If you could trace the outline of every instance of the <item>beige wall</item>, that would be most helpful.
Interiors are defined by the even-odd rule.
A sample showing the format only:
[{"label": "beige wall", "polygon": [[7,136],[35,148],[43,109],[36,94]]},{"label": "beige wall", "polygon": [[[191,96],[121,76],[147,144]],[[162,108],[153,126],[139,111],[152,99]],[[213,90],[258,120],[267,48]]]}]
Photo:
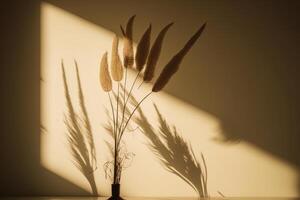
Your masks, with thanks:
[{"label": "beige wall", "polygon": [[[299,78],[298,62],[295,56],[299,47],[297,11],[299,3],[290,1],[286,3],[282,1],[257,1],[253,2],[239,1],[131,1],[125,4],[116,1],[48,1],[53,5],[82,18],[96,30],[101,29],[119,33],[118,23],[125,23],[126,19],[133,14],[137,14],[135,39],[140,35],[149,22],[152,22],[154,35],[165,24],[171,21],[175,22],[166,39],[165,51],[159,64],[163,66],[167,61],[185,41],[205,20],[208,24],[206,31],[183,62],[180,70],[166,88],[162,103],[164,113],[168,119],[179,127],[185,138],[193,141],[193,147],[199,152],[204,152],[209,165],[210,191],[215,196],[217,189],[229,196],[297,196],[299,192],[299,126],[297,122],[299,118],[299,95],[297,89]],[[36,105],[39,105],[38,79],[40,58],[39,39],[39,1],[31,4],[18,6],[19,10],[12,12],[6,11],[8,16],[17,21],[12,28],[15,35],[11,36],[9,28],[5,37],[18,39],[6,43],[10,57],[5,59],[4,78],[1,84],[5,91],[3,107],[9,117],[4,117],[4,133],[1,154],[6,165],[2,165],[2,193],[45,194],[82,193],[79,188],[88,188],[82,179],[69,179],[51,168],[50,170],[67,181],[60,181],[61,187],[51,189],[45,180],[50,180],[49,176],[44,175],[44,170],[39,164],[39,111]],[[174,193],[170,190],[160,191],[152,186],[158,182],[155,178],[146,182],[146,186],[139,189],[141,193],[135,192],[137,181],[136,171],[149,162],[155,162],[155,158],[143,159],[137,156],[136,160],[125,176],[125,194],[138,195],[146,194],[150,196],[167,195],[195,195],[178,178],[168,174],[156,163],[152,172],[168,178],[164,180],[173,180],[174,187],[181,188]],[[166,104],[177,107],[185,113],[195,116],[190,124],[178,122],[171,109],[166,109]],[[99,175],[99,192],[107,193],[109,183]],[[142,145],[134,143],[132,148],[142,155],[152,155]],[[74,55],[85,64],[94,62],[95,57],[81,56],[78,50]],[[211,140],[216,136],[224,136],[225,142]],[[5,184],[8,180],[15,180],[17,186]],[[54,158],[51,165],[60,168]],[[94,45],[85,52],[93,52]],[[69,180],[74,186],[67,187]],[[240,141],[240,143],[232,143],[226,141]],[[153,188],[147,191],[142,188]],[[220,169],[220,165],[228,170]],[[11,11],[17,7],[11,6]],[[5,22],[10,25],[10,19]],[[51,61],[57,64],[57,59]],[[28,112],[34,117],[28,117]],[[196,129],[198,133],[191,133]],[[90,79],[86,78],[87,85]]]},{"label": "beige wall", "polygon": [[0,158],[1,162],[0,169],[0,195],[57,195],[86,194],[88,193],[71,183],[47,170],[40,165],[40,91],[39,93],[40,85],[40,1],[9,1],[1,3],[1,80],[1,123]]}]

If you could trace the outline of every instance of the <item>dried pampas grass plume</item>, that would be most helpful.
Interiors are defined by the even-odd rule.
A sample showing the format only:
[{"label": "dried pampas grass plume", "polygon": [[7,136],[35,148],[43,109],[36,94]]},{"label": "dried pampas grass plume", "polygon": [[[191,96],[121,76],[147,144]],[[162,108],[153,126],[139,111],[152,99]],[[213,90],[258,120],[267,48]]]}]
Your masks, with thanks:
[{"label": "dried pampas grass plume", "polygon": [[[122,32],[124,36],[124,45],[123,49],[124,65],[127,69],[127,67],[132,67],[134,63],[134,58],[133,45],[132,38],[133,38],[132,34],[133,28],[133,24],[135,17],[135,15],[133,15],[128,21],[126,27],[126,31],[121,27]],[[125,36],[124,34],[125,33]]]},{"label": "dried pampas grass plume", "polygon": [[136,16],[137,15],[134,15],[130,17],[127,23],[126,28],[126,32],[125,32],[127,37],[131,40],[133,39],[133,23]]},{"label": "dried pampas grass plume", "polygon": [[152,47],[151,48],[148,58],[144,75],[143,79],[146,83],[147,82],[151,81],[154,76],[154,73],[157,62],[159,58],[163,41],[164,37],[168,30],[173,24],[174,23],[170,23],[163,28],[158,35]]},{"label": "dried pampas grass plume", "polygon": [[108,92],[112,90],[112,81],[109,73],[107,59],[107,52],[105,52],[102,57],[100,65],[100,83],[102,87],[102,89],[106,92]]},{"label": "dried pampas grass plume", "polygon": [[113,39],[112,47],[111,64],[111,73],[113,80],[117,81],[121,81],[123,77],[123,69],[121,61],[119,56],[118,49],[118,45],[119,41],[117,36],[115,35]]},{"label": "dried pampas grass plume", "polygon": [[200,36],[204,29],[205,29],[206,23],[202,25],[198,30],[190,39],[185,45],[169,62],[164,68],[159,77],[155,83],[152,89],[153,92],[157,92],[161,90],[168,82],[173,75],[175,73],[176,73],[182,60]]},{"label": "dried pampas grass plume", "polygon": [[124,42],[123,53],[124,61],[124,65],[127,69],[128,67],[130,68],[132,67],[134,63],[134,59],[133,46],[132,41],[131,41],[126,37],[124,37]]},{"label": "dried pampas grass plume", "polygon": [[151,23],[141,38],[137,46],[137,48],[135,58],[136,67],[138,71],[141,71],[146,62],[147,57],[149,52],[150,45],[151,31]]}]

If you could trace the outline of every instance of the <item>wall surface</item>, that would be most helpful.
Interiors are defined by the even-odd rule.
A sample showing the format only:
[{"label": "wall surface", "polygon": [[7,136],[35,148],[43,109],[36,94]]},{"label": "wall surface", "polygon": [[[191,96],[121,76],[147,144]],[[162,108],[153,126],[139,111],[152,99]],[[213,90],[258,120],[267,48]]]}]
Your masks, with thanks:
[{"label": "wall surface", "polygon": [[[109,194],[109,181],[104,179],[103,164],[107,159],[107,153],[104,146],[103,139],[107,138],[101,125],[107,120],[102,108],[109,104],[98,84],[98,64],[101,54],[105,51],[110,51],[111,40],[114,32],[121,36],[118,24],[125,24],[129,16],[137,14],[134,37],[136,43],[150,21],[153,26],[153,38],[166,23],[176,22],[167,35],[157,73],[202,23],[207,22],[207,27],[204,33],[183,62],[179,71],[172,79],[162,93],[153,95],[152,99],[144,105],[149,120],[155,125],[157,118],[151,102],[155,102],[168,122],[176,127],[185,140],[190,141],[197,157],[201,159],[200,151],[204,154],[208,168],[208,186],[211,196],[218,196],[218,190],[227,196],[299,196],[300,187],[299,174],[300,161],[299,150],[299,124],[300,114],[298,85],[300,80],[299,61],[296,56],[299,51],[299,2],[294,1],[130,1],[125,4],[121,1],[58,1],[50,0],[46,2],[34,1],[27,3],[1,5],[3,29],[3,44],[1,51],[4,56],[1,66],[1,104],[2,110],[1,122],[3,126],[1,137],[1,194],[87,194],[90,190],[88,183],[72,163],[66,140],[64,121],[65,103],[60,62],[64,58],[72,99],[76,102],[77,91],[73,58],[78,60],[83,89],[97,147],[98,168],[95,174],[99,195]],[[138,196],[193,196],[197,195],[181,179],[165,170],[145,144],[145,139],[139,132],[127,137],[127,147],[136,155],[130,167],[125,171],[122,181],[122,191],[125,195]],[[40,133],[40,118],[44,126],[48,133]],[[40,85],[40,72],[42,80]]]},{"label": "wall surface", "polygon": [[1,161],[0,170],[0,191],[1,195],[54,195],[88,194],[88,193],[61,177],[57,176],[40,165],[40,61],[40,1],[7,1],[1,3],[1,68],[1,122],[0,157]]}]

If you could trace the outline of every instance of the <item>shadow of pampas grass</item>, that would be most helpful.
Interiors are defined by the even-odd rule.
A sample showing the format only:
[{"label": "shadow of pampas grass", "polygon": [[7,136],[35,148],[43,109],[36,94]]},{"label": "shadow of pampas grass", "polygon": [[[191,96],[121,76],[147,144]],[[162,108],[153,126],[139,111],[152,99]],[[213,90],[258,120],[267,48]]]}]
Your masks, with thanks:
[{"label": "shadow of pampas grass", "polygon": [[[148,120],[141,107],[137,107],[137,112],[128,130],[129,131],[136,130],[132,128],[133,125],[137,125],[139,130],[146,136],[148,142],[147,145],[149,148],[155,155],[163,167],[168,171],[177,176],[185,182],[198,194],[199,198],[205,198],[209,197],[207,186],[208,177],[207,174],[207,168],[204,156],[205,155],[201,154],[201,160],[197,159],[193,150],[189,142],[183,139],[178,132],[175,126],[170,126],[159,110],[155,103],[154,106],[157,116],[159,125],[158,128],[153,127]],[[125,110],[126,119],[128,118],[132,110],[138,103],[135,97],[131,94],[130,100],[130,104],[126,105]],[[107,130],[112,130],[108,128]]]},{"label": "shadow of pampas grass", "polygon": [[69,147],[73,158],[72,162],[76,167],[84,176],[90,185],[93,195],[97,196],[98,193],[94,176],[93,172],[96,170],[96,157],[94,141],[91,126],[85,104],[84,96],[82,90],[78,67],[76,60],[75,63],[77,80],[78,94],[80,108],[81,114],[76,113],[72,103],[66,76],[66,74],[63,62],[61,63],[62,73],[66,103],[67,107],[67,112],[65,115],[65,120],[64,122],[67,128],[67,134]]},{"label": "shadow of pampas grass", "polygon": [[154,103],[154,105],[158,119],[159,125],[158,129],[155,129],[149,122],[141,109],[138,110],[139,115],[135,119],[135,121],[141,130],[142,133],[147,137],[148,141],[148,146],[156,156],[164,168],[168,171],[182,179],[184,181],[196,191],[199,197],[209,197],[207,186],[207,168],[205,160],[203,154],[201,154],[201,162],[197,159],[191,146],[191,145],[180,136],[175,126],[170,126],[160,112],[157,106]]}]

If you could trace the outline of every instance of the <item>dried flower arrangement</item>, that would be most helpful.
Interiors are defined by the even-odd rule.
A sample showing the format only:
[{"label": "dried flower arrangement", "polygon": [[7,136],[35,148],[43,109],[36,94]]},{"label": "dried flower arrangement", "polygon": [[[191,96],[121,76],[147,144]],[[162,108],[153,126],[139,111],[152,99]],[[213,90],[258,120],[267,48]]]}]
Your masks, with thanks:
[{"label": "dried flower arrangement", "polygon": [[[163,69],[158,78],[154,83],[151,91],[145,95],[142,99],[138,101],[134,108],[130,111],[127,118],[125,119],[126,108],[129,98],[133,95],[132,91],[136,83],[138,77],[143,73],[143,82],[149,82],[153,79],[155,70],[161,51],[164,38],[167,32],[173,23],[169,24],[162,29],[158,35],[151,48],[150,49],[151,25],[145,31],[137,45],[136,53],[134,55],[133,42],[133,26],[135,15],[128,20],[125,31],[120,25],[123,36],[124,43],[123,52],[123,65],[118,52],[118,36],[114,37],[112,44],[111,62],[110,71],[109,68],[107,58],[107,51],[102,56],[100,64],[100,84],[104,92],[108,94],[111,110],[112,120],[111,129],[110,127],[113,144],[109,145],[113,156],[113,160],[106,162],[104,166],[106,174],[112,178],[112,197],[109,199],[122,199],[119,195],[119,185],[121,177],[122,169],[124,169],[124,164],[127,159],[132,156],[128,153],[123,151],[122,140],[124,133],[132,117],[143,101],[149,97],[152,93],[161,91],[166,85],[174,74],[178,71],[180,64],[184,57],[195,43],[205,28],[206,23],[203,24],[178,53],[173,56]],[[127,88],[127,78],[128,68],[138,71],[128,93],[126,92]],[[117,92],[114,92],[112,85],[113,83],[112,78],[117,84]],[[125,70],[125,74],[124,83],[121,83],[124,75],[124,68]],[[111,92],[114,96],[115,103],[112,101]]]}]

